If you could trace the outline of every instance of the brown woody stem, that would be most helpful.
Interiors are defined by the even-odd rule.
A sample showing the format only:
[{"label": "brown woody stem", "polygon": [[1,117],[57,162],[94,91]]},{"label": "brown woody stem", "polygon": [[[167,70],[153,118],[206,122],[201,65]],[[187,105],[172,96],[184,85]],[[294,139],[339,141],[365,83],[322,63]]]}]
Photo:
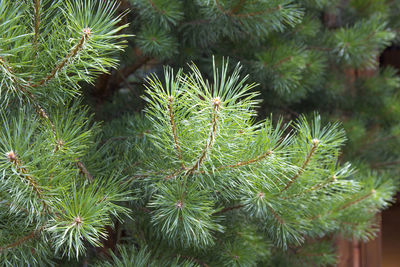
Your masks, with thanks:
[{"label": "brown woody stem", "polygon": [[243,205],[236,205],[238,206],[227,207],[219,211],[212,214],[213,215],[218,215],[232,210],[239,209],[245,206]]},{"label": "brown woody stem", "polygon": [[56,139],[56,132],[54,124],[49,117],[47,113],[41,106],[38,102],[34,94],[25,88],[27,87],[23,85],[21,81],[19,81],[15,75],[14,70],[7,63],[4,58],[0,57],[0,64],[9,71],[12,76],[11,79],[16,85],[19,90],[31,101],[35,108],[36,113],[42,118],[46,120],[50,125],[51,126],[54,138]]},{"label": "brown woody stem", "polygon": [[86,176],[90,182],[93,182],[94,178],[93,177],[82,162],[78,159],[76,159],[76,163],[79,169],[82,174],[86,175]]},{"label": "brown woody stem", "polygon": [[70,60],[76,56],[83,48],[85,42],[90,35],[90,29],[83,29],[85,30],[80,39],[78,43],[72,50],[55,68],[45,77],[37,83],[30,86],[34,87],[38,87],[48,82],[55,77],[55,76],[59,71],[63,69],[68,62]]},{"label": "brown woody stem", "polygon": [[237,14],[237,12],[241,7],[243,4],[244,3],[240,3],[230,10],[225,10],[221,5],[218,0],[215,0],[216,5],[219,10],[223,13],[229,16],[241,18],[246,18],[255,16],[260,15],[265,15],[274,11],[277,11],[281,9],[282,8],[281,5],[279,5],[274,8],[269,8],[264,10],[253,12],[245,13],[241,14]]},{"label": "brown woody stem", "polygon": [[268,205],[267,206],[267,207],[271,212],[276,220],[281,224],[285,224],[285,222],[275,211],[275,210]]},{"label": "brown woody stem", "polygon": [[[297,197],[306,193],[319,190],[320,189],[335,181],[336,181],[336,177],[334,174],[330,179],[322,183],[320,183],[298,194],[292,196],[289,198]],[[282,197],[282,199],[287,199],[290,197]]]},{"label": "brown woody stem", "polygon": [[168,106],[167,106],[169,114],[170,123],[172,130],[172,134],[174,141],[174,143],[177,154],[178,157],[181,162],[181,164],[182,168],[186,167],[182,161],[182,153],[178,140],[177,132],[175,123],[174,119],[173,104],[173,98],[171,95],[168,99]]},{"label": "brown woody stem", "polygon": [[220,170],[228,168],[235,168],[252,164],[260,161],[273,154],[273,150],[272,152],[271,150],[255,158],[251,159],[247,161],[238,162],[238,163],[230,165],[226,165],[218,167],[217,169]]},{"label": "brown woody stem", "polygon": [[[376,192],[373,188],[370,192],[365,195],[344,204],[344,205],[333,210],[331,210],[325,215],[328,215],[334,212],[336,212],[341,211],[354,205],[368,198],[376,193]],[[315,216],[309,219],[313,220],[319,218],[323,215],[320,214]]]},{"label": "brown woody stem", "polygon": [[216,136],[218,118],[217,111],[219,107],[220,103],[221,102],[217,102],[214,99],[214,103],[218,103],[218,105],[214,105],[214,107],[212,115],[212,120],[211,124],[212,124],[208,140],[200,156],[194,165],[189,169],[187,173],[191,174],[201,165],[205,158],[206,158],[207,154],[212,147],[215,141],[215,134]]},{"label": "brown woody stem", "polygon": [[0,252],[4,250],[6,250],[14,248],[19,246],[29,240],[34,238],[38,233],[42,231],[44,227],[39,228],[41,229],[36,230],[25,236],[6,246],[2,247],[0,247]]},{"label": "brown woody stem", "polygon": [[305,170],[311,159],[316,150],[319,143],[319,140],[317,139],[313,139],[312,142],[313,144],[302,165],[295,175],[294,176],[290,178],[290,180],[283,190],[280,191],[282,192],[288,189],[297,179]]},{"label": "brown woody stem", "polygon": [[370,190],[372,191],[367,194],[359,198],[349,202],[342,206],[336,209],[335,211],[340,211],[347,208],[360,202],[366,199],[375,194],[376,191],[374,190]]},{"label": "brown woody stem", "polygon": [[154,9],[159,13],[161,14],[165,14],[165,11],[157,7],[153,1],[154,0],[149,0],[149,2]]},{"label": "brown woody stem", "polygon": [[40,9],[40,0],[35,0],[34,9],[34,38],[33,42],[35,49],[37,48],[37,44],[39,36],[40,17],[39,11]]},{"label": "brown woody stem", "polygon": [[42,192],[37,183],[32,176],[28,175],[28,172],[26,168],[22,167],[22,164],[15,152],[11,151],[7,153],[7,157],[11,164],[13,164],[16,168],[18,172],[20,172],[19,176],[28,182],[28,183],[41,201],[43,206],[46,210],[49,213],[49,209],[47,205],[43,199]]}]

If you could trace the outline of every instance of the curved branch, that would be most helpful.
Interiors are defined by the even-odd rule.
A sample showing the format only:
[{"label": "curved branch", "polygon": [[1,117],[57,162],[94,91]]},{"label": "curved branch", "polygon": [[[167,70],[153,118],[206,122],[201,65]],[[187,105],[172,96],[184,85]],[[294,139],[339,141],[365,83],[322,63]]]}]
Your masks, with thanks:
[{"label": "curved branch", "polygon": [[[231,165],[226,165],[220,166],[217,168],[215,169],[218,171],[230,168],[236,168],[240,167],[245,166],[256,163],[263,160],[264,159],[273,154],[273,151],[270,150],[265,153],[255,158],[245,161],[241,161]],[[203,174],[207,172],[203,170],[199,172]]]},{"label": "curved branch", "polygon": [[357,199],[351,201],[340,207],[334,210],[336,211],[340,211],[347,208],[360,202],[368,198],[376,193],[376,192],[374,189],[372,190],[367,194]]}]

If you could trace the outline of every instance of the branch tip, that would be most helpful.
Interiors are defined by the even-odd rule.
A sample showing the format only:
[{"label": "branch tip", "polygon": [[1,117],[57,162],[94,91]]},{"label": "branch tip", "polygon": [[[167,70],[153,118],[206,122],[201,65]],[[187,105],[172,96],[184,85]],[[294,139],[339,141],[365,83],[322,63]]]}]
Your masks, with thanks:
[{"label": "branch tip", "polygon": [[18,159],[17,156],[13,150],[12,150],[7,153],[6,154],[7,157],[9,161],[13,163],[14,164],[16,164]]},{"label": "branch tip", "polygon": [[81,217],[80,216],[76,216],[78,217],[74,218],[74,222],[73,223],[77,226],[78,226],[83,223],[83,221]]},{"label": "branch tip", "polygon": [[85,28],[82,30],[85,36],[88,37],[92,34],[91,28],[87,27],[88,28]]}]

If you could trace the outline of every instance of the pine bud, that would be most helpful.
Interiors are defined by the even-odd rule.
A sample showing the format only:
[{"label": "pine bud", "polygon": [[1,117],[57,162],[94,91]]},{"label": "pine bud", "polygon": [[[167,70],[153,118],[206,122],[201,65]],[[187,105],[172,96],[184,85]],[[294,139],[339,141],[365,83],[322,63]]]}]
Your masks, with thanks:
[{"label": "pine bud", "polygon": [[64,145],[65,144],[63,140],[58,140],[57,139],[56,144],[54,151],[55,152],[59,151]]},{"label": "pine bud", "polygon": [[183,202],[182,201],[178,201],[175,206],[179,209],[182,209],[183,207]]},{"label": "pine bud", "polygon": [[11,150],[10,152],[6,153],[6,155],[9,161],[13,163],[16,163],[17,161],[17,156],[14,151]]},{"label": "pine bud", "polygon": [[311,140],[313,141],[311,141],[314,146],[318,145],[320,142],[320,140],[315,138],[313,139]]},{"label": "pine bud", "polygon": [[92,33],[90,28],[85,28],[82,30],[86,37],[90,36]]},{"label": "pine bud", "polygon": [[74,219],[74,223],[77,227],[78,226],[83,222],[81,217],[79,216]]},{"label": "pine bud", "polygon": [[265,195],[265,193],[261,192],[260,191],[257,195],[260,199],[264,199]]},{"label": "pine bud", "polygon": [[212,99],[212,103],[215,110],[218,110],[220,108],[221,102],[220,98],[219,97],[215,97],[217,98]]}]

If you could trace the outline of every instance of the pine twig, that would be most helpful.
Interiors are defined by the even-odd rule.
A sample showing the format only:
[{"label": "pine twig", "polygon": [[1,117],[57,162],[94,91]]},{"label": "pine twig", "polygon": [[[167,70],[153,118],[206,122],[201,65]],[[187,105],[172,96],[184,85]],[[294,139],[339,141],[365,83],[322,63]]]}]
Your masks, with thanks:
[{"label": "pine twig", "polygon": [[172,131],[172,135],[174,140],[174,144],[177,154],[178,157],[181,162],[182,169],[183,168],[185,168],[185,166],[182,160],[182,152],[178,140],[177,132],[174,118],[175,120],[173,109],[173,97],[171,96],[169,97],[168,98],[168,103],[167,108],[168,110],[170,123]]},{"label": "pine twig", "polygon": [[267,207],[271,212],[276,220],[281,224],[285,224],[285,222],[276,212],[273,208],[268,205],[267,206]]},{"label": "pine twig", "polygon": [[45,202],[42,195],[42,191],[35,180],[32,176],[28,175],[28,172],[26,168],[22,167],[22,164],[20,160],[13,150],[7,153],[7,157],[11,164],[13,164],[17,170],[20,174],[19,176],[25,180],[26,180],[42,203],[43,207],[45,208],[47,212],[49,212],[49,208]]},{"label": "pine twig", "polygon": [[151,6],[159,13],[163,15],[165,15],[165,11],[156,6],[154,2],[152,1],[154,0],[148,0]]},{"label": "pine twig", "polygon": [[367,194],[359,198],[349,202],[342,206],[336,209],[335,211],[340,211],[345,209],[362,201],[368,198],[376,193],[377,192],[373,189],[372,191]]},{"label": "pine twig", "polygon": [[205,158],[206,158],[207,154],[212,147],[215,141],[215,137],[217,129],[218,116],[217,112],[220,107],[221,102],[219,98],[215,98],[214,100],[213,98],[213,105],[212,120],[211,124],[212,124],[208,140],[200,156],[194,165],[189,169],[187,173],[191,174],[201,165]]},{"label": "pine twig", "polygon": [[400,160],[395,160],[397,161],[385,162],[380,162],[372,164],[371,163],[371,168],[376,169],[382,168],[383,167],[396,165],[400,165]]},{"label": "pine twig", "polygon": [[[219,167],[215,169],[218,171],[231,168],[236,168],[249,165],[263,160],[264,159],[273,154],[273,152],[274,151],[270,150],[265,153],[255,158],[245,161],[241,161],[234,164],[228,165],[219,166]],[[207,172],[203,170],[198,173],[204,174]]]},{"label": "pine twig", "polygon": [[35,48],[36,49],[37,49],[37,45],[39,36],[40,16],[39,12],[40,8],[40,0],[35,0],[34,7],[34,35],[33,44]]},{"label": "pine twig", "polygon": [[76,163],[81,173],[85,174],[89,181],[92,182],[93,182],[94,178],[93,177],[82,162],[81,163],[80,159],[76,159]]},{"label": "pine twig", "polygon": [[218,167],[217,169],[220,170],[228,168],[235,168],[252,164],[260,161],[264,159],[273,154],[273,151],[270,150],[265,153],[255,158],[251,159],[247,161],[242,161],[235,164],[230,165],[226,165]]},{"label": "pine twig", "polygon": [[[372,189],[371,191],[363,196],[360,197],[349,202],[348,202],[342,206],[339,207],[333,210],[332,209],[326,214],[324,215],[329,215],[335,212],[341,211],[350,207],[361,202],[366,199],[372,196],[376,193],[376,190]],[[313,220],[322,217],[322,214],[318,214],[318,215],[311,217],[310,220]]]},{"label": "pine twig", "polygon": [[279,5],[274,8],[268,8],[264,10],[253,12],[246,13],[240,14],[235,13],[237,12],[240,6],[238,4],[234,9],[230,10],[227,10],[222,7],[218,0],[215,0],[216,5],[217,7],[222,13],[232,17],[244,18],[253,17],[259,15],[265,15],[269,13],[271,13],[275,11],[281,10],[282,6],[280,5]]},{"label": "pine twig", "polygon": [[44,229],[44,227],[43,225],[40,229],[36,230],[25,236],[6,246],[2,247],[0,247],[0,252],[6,250],[11,249],[17,247],[26,242],[34,238],[39,233]]},{"label": "pine twig", "polygon": [[[337,178],[334,174],[330,179],[326,181],[313,186],[312,187],[307,189],[300,193],[296,194],[292,196],[290,196],[290,198],[297,197],[309,192],[316,191],[326,186],[331,183],[336,181],[337,179]],[[289,199],[289,197],[281,197],[281,199]]]},{"label": "pine twig", "polygon": [[50,120],[48,113],[41,106],[37,100],[34,94],[27,89],[25,85],[23,85],[21,81],[16,77],[14,71],[10,65],[8,64],[4,58],[0,57],[0,64],[5,68],[6,68],[11,75],[11,81],[15,83],[17,87],[32,103],[35,109],[35,111],[39,116],[40,117],[44,119],[50,124],[54,138],[57,139],[56,136],[56,131],[54,123]]},{"label": "pine twig", "polygon": [[30,86],[35,87],[33,88],[38,87],[48,82],[55,77],[58,72],[63,69],[68,62],[69,61],[73,58],[82,50],[86,40],[90,37],[91,33],[91,29],[89,28],[85,28],[84,30],[83,28],[83,33],[79,41],[72,50],[49,74],[37,83]]},{"label": "pine twig", "polygon": [[213,216],[221,214],[232,210],[239,209],[245,206],[243,205],[236,205],[238,206],[227,207],[219,211],[212,214]]},{"label": "pine twig", "polygon": [[312,143],[313,144],[307,156],[302,165],[298,171],[294,176],[290,178],[290,180],[283,190],[280,191],[282,192],[288,189],[297,179],[305,170],[311,159],[316,150],[318,145],[320,141],[318,139],[314,139],[313,138]]}]

